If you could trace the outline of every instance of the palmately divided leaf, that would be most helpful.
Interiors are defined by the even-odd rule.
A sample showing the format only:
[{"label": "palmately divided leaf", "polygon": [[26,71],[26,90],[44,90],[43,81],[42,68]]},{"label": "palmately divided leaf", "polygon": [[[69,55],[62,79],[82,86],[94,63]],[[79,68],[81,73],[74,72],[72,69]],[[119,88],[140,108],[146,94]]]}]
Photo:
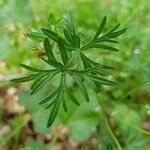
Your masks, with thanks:
[{"label": "palmately divided leaf", "polygon": [[49,41],[48,38],[45,38],[44,43],[44,48],[48,58],[48,60],[55,61],[56,61],[56,60],[52,51],[52,49]]},{"label": "palmately divided leaf", "polygon": [[96,35],[95,35],[93,40],[97,39],[102,32],[104,28],[106,23],[107,17],[105,16],[102,21],[99,27],[97,33],[96,31]]},{"label": "palmately divided leaf", "polygon": [[[102,64],[92,60],[85,55],[82,51],[92,48],[99,48],[108,50],[113,51],[118,51],[118,49],[106,44],[117,43],[119,42],[115,39],[126,31],[126,28],[117,31],[120,25],[119,23],[109,31],[103,35],[101,35],[105,27],[107,19],[105,15],[94,37],[90,42],[86,43],[81,46],[81,41],[79,33],[76,31],[73,20],[71,13],[70,18],[63,24],[65,25],[60,24],[59,29],[63,29],[62,30],[64,34],[64,39],[56,32],[49,29],[42,28],[40,32],[33,32],[27,35],[31,45],[36,48],[37,44],[37,40],[39,43],[44,41],[44,47],[47,57],[48,58],[40,58],[45,62],[51,66],[48,67],[54,67],[54,69],[48,70],[43,70],[32,67],[22,64],[20,65],[24,68],[37,74],[34,74],[24,77],[10,80],[13,82],[23,82],[27,81],[34,80],[34,81],[31,87],[31,96],[37,92],[47,83],[54,77],[59,73],[61,73],[61,79],[59,84],[56,90],[49,95],[40,102],[39,103],[40,105],[44,104],[45,109],[51,109],[49,117],[47,124],[47,127],[51,126],[55,119],[58,113],[60,105],[61,104],[65,112],[69,111],[68,110],[66,101],[65,96],[67,95],[70,100],[74,103],[79,106],[80,104],[76,97],[73,95],[72,91],[68,88],[66,75],[70,75],[77,84],[83,96],[88,103],[89,101],[89,97],[88,92],[84,84],[85,81],[87,81],[95,92],[99,92],[103,85],[116,85],[116,82],[107,79],[103,77],[105,75],[99,70],[106,69],[113,69],[114,67]],[[61,58],[61,62],[57,60],[52,50],[51,45],[49,41],[50,39],[54,41],[58,46]],[[49,18],[49,28],[53,27],[55,28],[61,20],[56,20],[54,15],[52,13]],[[80,65],[83,66],[81,70]],[[83,62],[80,64],[81,60]],[[58,33],[62,33],[61,31]]]},{"label": "palmately divided leaf", "polygon": [[41,29],[44,34],[51,39],[56,42],[58,42],[58,36],[60,36],[56,33],[50,30],[42,28],[43,29]]},{"label": "palmately divided leaf", "polygon": [[65,66],[66,65],[67,65],[68,60],[68,56],[67,53],[63,39],[60,37],[58,37],[58,45],[60,52],[62,60]]},{"label": "palmately divided leaf", "polygon": [[73,78],[78,85],[81,90],[82,94],[83,94],[86,101],[89,102],[89,96],[87,91],[84,85],[79,78],[79,77],[72,75]]}]

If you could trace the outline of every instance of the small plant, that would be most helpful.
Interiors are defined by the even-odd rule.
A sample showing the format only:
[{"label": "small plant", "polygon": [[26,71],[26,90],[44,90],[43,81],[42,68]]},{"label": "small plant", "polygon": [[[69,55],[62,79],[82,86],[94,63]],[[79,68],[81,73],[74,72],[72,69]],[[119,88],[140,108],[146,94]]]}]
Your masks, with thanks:
[{"label": "small plant", "polygon": [[[104,77],[102,73],[104,69],[112,69],[115,67],[110,66],[94,61],[87,57],[85,53],[90,49],[96,48],[101,49],[112,51],[118,51],[118,49],[111,46],[119,42],[115,39],[126,31],[126,28],[118,30],[120,24],[118,24],[109,31],[105,33],[103,33],[106,23],[107,18],[104,17],[96,33],[91,41],[87,43],[82,43],[81,33],[78,33],[76,29],[71,15],[70,15],[69,19],[62,19],[56,20],[54,15],[52,13],[49,18],[49,22],[50,28],[46,29],[42,28],[40,32],[34,32],[27,34],[27,37],[45,42],[44,43],[45,56],[41,57],[44,62],[48,64],[50,69],[45,70],[41,69],[37,69],[26,65],[21,63],[21,67],[23,67],[33,73],[28,76],[10,80],[13,82],[24,82],[34,80],[33,84],[31,86],[31,90],[30,94],[32,95],[39,91],[41,88],[56,76],[60,78],[59,86],[38,104],[43,105],[47,104],[46,109],[52,108],[48,120],[47,127],[51,126],[55,119],[58,113],[60,106],[62,105],[65,112],[69,111],[68,110],[65,98],[65,96],[68,96],[70,100],[78,106],[81,105],[70,89],[68,84],[68,76],[71,76],[72,78],[77,84],[86,101],[89,102],[89,96],[86,88],[84,83],[87,82],[95,92],[99,92],[102,85],[116,85],[116,81],[111,81]],[[56,43],[59,50],[52,48],[52,43]],[[59,29],[54,27],[58,24]],[[29,44],[33,44],[31,40]]]}]

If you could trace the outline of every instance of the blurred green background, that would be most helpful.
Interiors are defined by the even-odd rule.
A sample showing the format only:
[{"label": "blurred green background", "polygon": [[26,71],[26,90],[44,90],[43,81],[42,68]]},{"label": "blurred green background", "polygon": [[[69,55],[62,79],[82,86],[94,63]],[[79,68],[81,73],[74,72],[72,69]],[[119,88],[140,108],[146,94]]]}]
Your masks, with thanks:
[{"label": "blurred green background", "polygon": [[[26,39],[25,34],[33,29],[39,29],[42,27],[48,27],[47,22],[50,12],[54,13],[58,18],[70,12],[73,14],[78,30],[84,33],[88,39],[94,34],[104,16],[108,17],[107,27],[106,30],[120,22],[122,27],[128,27],[127,31],[124,35],[120,37],[120,42],[118,46],[120,51],[116,53],[99,52],[98,55],[93,52],[90,57],[99,61],[115,66],[117,68],[110,75],[120,84],[114,87],[106,87],[102,92],[100,98],[107,107],[106,107],[113,121],[113,128],[116,135],[123,150],[150,150],[150,41],[150,0],[60,0],[0,0],[0,120],[0,149],[8,149],[12,150],[19,149],[32,150],[55,149],[63,149],[62,147],[70,144],[68,150],[77,149],[107,150],[112,149],[117,150],[116,144],[109,133],[107,126],[104,122],[101,115],[101,111],[97,105],[94,95],[90,93],[91,102],[88,104],[83,101],[80,108],[70,105],[71,111],[67,114],[61,111],[54,125],[49,129],[46,128],[47,116],[48,112],[42,110],[38,105],[38,100],[46,95],[48,90],[53,88],[54,83],[34,96],[28,96],[29,83],[15,85],[9,82],[10,79],[17,76],[25,75],[26,71],[19,67],[19,63],[25,63],[37,66],[41,65],[38,60],[39,52],[31,50]],[[62,135],[63,142],[60,144],[59,140]],[[78,95],[78,89],[74,88],[75,93]],[[57,125],[58,128],[54,129]]]}]

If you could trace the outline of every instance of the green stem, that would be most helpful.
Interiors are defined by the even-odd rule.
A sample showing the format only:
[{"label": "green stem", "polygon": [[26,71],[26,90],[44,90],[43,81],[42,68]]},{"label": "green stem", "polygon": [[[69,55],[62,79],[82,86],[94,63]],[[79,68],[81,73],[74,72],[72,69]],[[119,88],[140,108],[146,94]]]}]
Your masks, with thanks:
[{"label": "green stem", "polygon": [[108,116],[106,110],[100,100],[100,98],[98,94],[94,92],[95,96],[100,107],[104,116],[105,120],[107,125],[108,131],[112,138],[118,148],[118,150],[122,150],[122,148],[115,134],[112,129]]}]

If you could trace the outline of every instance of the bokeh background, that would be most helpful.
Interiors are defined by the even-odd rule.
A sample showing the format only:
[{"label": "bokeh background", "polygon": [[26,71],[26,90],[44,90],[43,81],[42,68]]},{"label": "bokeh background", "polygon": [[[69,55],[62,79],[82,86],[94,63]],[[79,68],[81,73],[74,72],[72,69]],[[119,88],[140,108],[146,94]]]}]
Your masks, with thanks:
[{"label": "bokeh background", "polygon": [[[118,45],[120,51],[116,53],[108,53],[101,51],[98,54],[93,52],[90,57],[99,61],[115,66],[115,70],[108,73],[120,84],[114,87],[106,87],[101,94],[101,99],[106,106],[111,118],[112,124],[112,129],[118,140],[123,150],[150,150],[150,1],[148,0],[59,0],[0,0],[0,149],[17,150],[42,150],[46,149],[63,150],[89,149],[96,150],[117,150],[117,146],[108,129],[101,115],[101,111],[97,105],[94,95],[90,95],[91,100],[89,104],[83,101],[80,107],[70,106],[71,111],[67,114],[60,112],[54,125],[50,128],[46,127],[48,112],[39,108],[38,101],[46,95],[55,85],[54,83],[34,96],[29,96],[28,93],[30,83],[26,83],[17,85],[10,83],[10,79],[17,76],[25,75],[26,71],[19,66],[20,63],[26,63],[35,66],[41,66],[38,58],[40,54],[39,50],[31,50],[24,34],[34,29],[39,29],[42,27],[47,27],[47,22],[50,12],[54,13],[58,18],[70,12],[73,14],[78,30],[84,33],[88,40],[95,33],[103,17],[107,15],[108,19],[106,30],[120,22],[122,27],[128,27],[127,32],[119,38],[120,42]],[[74,91],[78,95],[78,89],[74,87]]]}]

